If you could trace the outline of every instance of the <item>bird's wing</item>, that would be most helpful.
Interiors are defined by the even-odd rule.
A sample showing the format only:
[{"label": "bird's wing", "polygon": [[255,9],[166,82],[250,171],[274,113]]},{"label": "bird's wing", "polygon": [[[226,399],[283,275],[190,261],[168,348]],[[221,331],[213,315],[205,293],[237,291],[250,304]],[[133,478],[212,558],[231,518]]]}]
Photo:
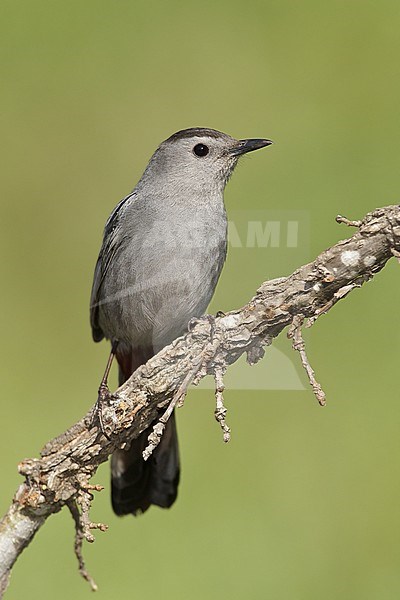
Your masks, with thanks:
[{"label": "bird's wing", "polygon": [[117,233],[119,229],[121,216],[126,208],[135,198],[135,192],[132,192],[118,203],[108,219],[105,226],[102,246],[97,261],[95,269],[90,301],[90,321],[92,329],[92,334],[94,341],[101,341],[104,335],[99,323],[98,315],[99,311],[99,304],[101,300],[101,287],[110,264],[112,261],[118,248],[116,243],[117,237]]}]

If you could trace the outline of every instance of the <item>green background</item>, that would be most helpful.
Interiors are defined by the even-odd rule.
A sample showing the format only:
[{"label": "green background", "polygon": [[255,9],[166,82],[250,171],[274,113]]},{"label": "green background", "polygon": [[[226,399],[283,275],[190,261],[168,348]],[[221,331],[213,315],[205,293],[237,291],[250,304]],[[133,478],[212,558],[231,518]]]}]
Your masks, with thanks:
[{"label": "green background", "polygon": [[[0,6],[1,118],[1,358],[0,513],[5,511],[20,480],[15,466],[23,457],[36,456],[45,442],[82,416],[93,402],[108,350],[106,343],[92,344],[88,321],[88,299],[103,225],[111,209],[135,184],[157,144],[178,129],[193,126],[211,126],[237,137],[270,136],[277,144],[245,160],[226,189],[226,203],[229,210],[303,211],[308,216],[309,238],[299,251],[253,255],[253,261],[231,252],[211,307],[213,311],[241,306],[265,277],[283,276],[351,231],[334,223],[337,212],[357,219],[373,208],[398,202],[400,186],[400,6],[398,0],[178,2],[2,0]],[[109,532],[96,534],[96,544],[84,547],[87,565],[100,587],[99,598],[231,599],[398,599],[400,594],[399,440],[400,266],[393,260],[375,280],[342,301],[308,333],[310,358],[329,399],[328,407],[320,409],[310,391],[258,390],[226,390],[233,440],[225,447],[213,418],[213,392],[193,391],[178,416],[183,469],[179,500],[170,512],[153,508],[144,517],[117,519],[110,509],[108,465],[103,465],[93,480],[107,487],[95,500],[92,519],[110,524]],[[66,510],[49,520],[15,566],[7,598],[89,598],[89,587],[78,575],[73,550],[73,524]],[[301,373],[284,337],[276,343]],[[262,364],[268,378],[268,354]]]}]

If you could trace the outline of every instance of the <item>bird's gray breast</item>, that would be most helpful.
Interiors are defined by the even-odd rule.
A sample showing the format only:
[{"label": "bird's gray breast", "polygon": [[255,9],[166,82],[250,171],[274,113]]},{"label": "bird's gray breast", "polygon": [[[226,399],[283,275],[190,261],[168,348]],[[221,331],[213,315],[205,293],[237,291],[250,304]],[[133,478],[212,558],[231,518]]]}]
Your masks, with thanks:
[{"label": "bird's gray breast", "polygon": [[184,332],[190,319],[204,314],[214,292],[226,255],[227,233],[227,223],[222,194],[206,200],[163,202],[159,199],[139,198],[126,207],[113,233],[115,237],[113,241],[114,254],[103,280],[100,292],[99,323],[106,337],[119,340],[130,345],[152,345],[156,351]]}]

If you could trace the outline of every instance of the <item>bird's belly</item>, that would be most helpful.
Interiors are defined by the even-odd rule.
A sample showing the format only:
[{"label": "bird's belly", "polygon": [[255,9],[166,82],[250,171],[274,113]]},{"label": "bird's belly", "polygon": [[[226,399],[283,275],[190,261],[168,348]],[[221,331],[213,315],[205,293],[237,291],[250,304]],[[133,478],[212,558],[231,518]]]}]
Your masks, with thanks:
[{"label": "bird's belly", "polygon": [[112,272],[104,282],[104,297],[110,300],[102,303],[99,316],[102,329],[108,338],[115,339],[130,345],[151,347],[157,351],[185,332],[190,319],[204,314],[213,294],[225,259],[226,245],[224,235],[211,244],[209,239],[206,248],[181,247],[178,252],[172,250],[166,251],[161,247],[136,252],[134,264],[127,258],[132,255],[131,251],[121,254],[115,263]]}]

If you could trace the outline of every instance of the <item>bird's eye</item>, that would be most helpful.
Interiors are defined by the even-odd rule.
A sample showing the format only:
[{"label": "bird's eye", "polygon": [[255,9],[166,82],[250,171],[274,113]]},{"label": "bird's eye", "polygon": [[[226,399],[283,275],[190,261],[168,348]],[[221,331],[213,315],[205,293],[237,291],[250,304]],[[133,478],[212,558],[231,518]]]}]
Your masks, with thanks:
[{"label": "bird's eye", "polygon": [[205,145],[200,143],[200,144],[195,145],[193,149],[194,154],[199,157],[203,157],[207,155],[209,153],[209,149],[208,146]]}]

